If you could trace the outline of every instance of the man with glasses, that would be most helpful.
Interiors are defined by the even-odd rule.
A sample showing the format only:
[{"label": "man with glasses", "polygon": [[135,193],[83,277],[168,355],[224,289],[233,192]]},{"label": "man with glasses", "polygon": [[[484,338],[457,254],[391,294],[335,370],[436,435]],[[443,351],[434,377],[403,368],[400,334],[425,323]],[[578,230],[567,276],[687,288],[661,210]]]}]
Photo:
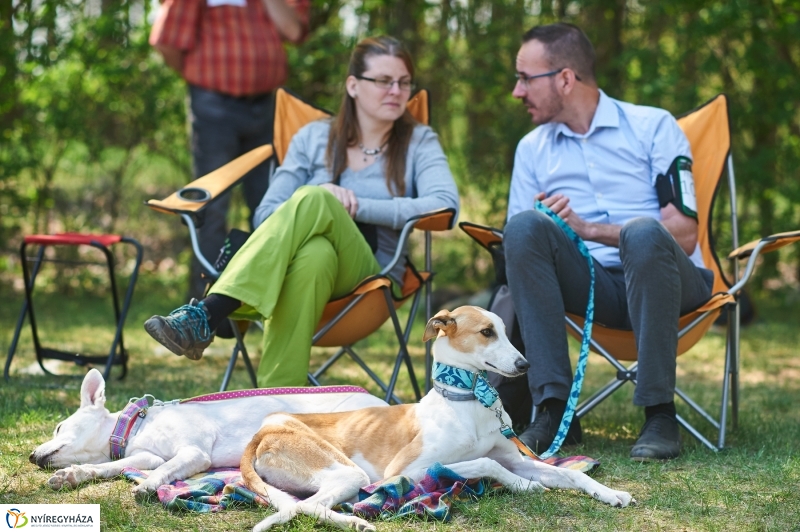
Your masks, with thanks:
[{"label": "man with glasses", "polygon": [[[639,362],[634,404],[644,407],[645,423],[630,455],[633,460],[654,460],[678,457],[681,447],[674,401],[678,320],[680,314],[697,307],[709,298],[714,275],[704,269],[697,242],[697,221],[689,207],[691,190],[685,193],[686,207],[676,201],[668,202],[656,192],[656,184],[680,162],[685,177],[691,163],[690,144],[672,116],[662,109],[635,105],[610,98],[596,85],[594,49],[585,34],[574,25],[559,23],[529,29],[517,56],[514,96],[522,101],[537,128],[521,139],[515,155],[504,240],[507,277],[529,362],[528,390],[538,415],[520,438],[538,453],[547,450],[554,440],[563,415],[573,379],[564,326],[564,312],[585,315],[590,283],[589,265],[565,231],[545,214],[533,209],[536,199],[555,213],[583,239],[591,255],[595,273],[594,320],[607,326],[634,330]],[[564,444],[581,443],[580,421],[574,417]],[[529,400],[518,396],[505,398],[505,402]]]}]

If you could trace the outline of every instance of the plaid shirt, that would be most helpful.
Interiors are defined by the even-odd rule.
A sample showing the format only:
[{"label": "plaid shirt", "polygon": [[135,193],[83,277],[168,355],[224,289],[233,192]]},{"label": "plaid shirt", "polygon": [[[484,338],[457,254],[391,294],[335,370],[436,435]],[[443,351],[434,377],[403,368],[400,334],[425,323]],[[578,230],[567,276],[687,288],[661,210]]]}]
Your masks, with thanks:
[{"label": "plaid shirt", "polygon": [[[149,39],[151,45],[165,45],[185,51],[182,76],[188,83],[207,89],[234,96],[256,95],[269,92],[285,82],[287,75],[287,62],[280,35],[261,0],[246,0],[246,6],[241,7],[227,4],[210,7],[205,0],[164,0]],[[287,4],[294,8],[300,17],[305,31],[307,31],[310,0],[287,0]]]}]

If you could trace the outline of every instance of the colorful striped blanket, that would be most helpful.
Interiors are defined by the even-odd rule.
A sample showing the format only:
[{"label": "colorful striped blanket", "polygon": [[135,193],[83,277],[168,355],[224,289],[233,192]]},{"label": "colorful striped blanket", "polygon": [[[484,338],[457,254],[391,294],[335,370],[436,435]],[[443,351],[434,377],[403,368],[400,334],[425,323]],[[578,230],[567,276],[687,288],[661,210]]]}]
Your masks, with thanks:
[{"label": "colorful striped blanket", "polygon": [[[367,518],[387,519],[410,515],[416,515],[443,521],[449,520],[452,502],[474,500],[503,487],[486,479],[464,479],[445,466],[436,463],[428,469],[424,478],[415,485],[409,477],[397,476],[380,481],[361,489],[358,496],[359,502],[342,504],[339,510]],[[268,501],[245,487],[238,469],[211,469],[185,480],[179,480],[159,488],[157,494],[160,501],[167,509],[206,513],[216,512],[240,505],[268,505]],[[556,466],[590,472],[600,465],[598,461],[582,456],[564,458],[552,457],[545,462]],[[123,477],[140,484],[147,477],[147,472],[125,467]]]}]

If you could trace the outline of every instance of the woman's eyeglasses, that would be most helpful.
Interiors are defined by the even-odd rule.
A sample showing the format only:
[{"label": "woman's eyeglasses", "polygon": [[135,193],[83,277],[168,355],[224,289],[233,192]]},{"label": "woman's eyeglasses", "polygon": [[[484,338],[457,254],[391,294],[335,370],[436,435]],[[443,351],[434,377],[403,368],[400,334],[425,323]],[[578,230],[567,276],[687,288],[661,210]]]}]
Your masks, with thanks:
[{"label": "woman's eyeglasses", "polygon": [[409,80],[394,80],[388,77],[372,78],[361,76],[355,76],[357,79],[362,80],[369,81],[375,84],[379,89],[388,90],[396,83],[401,91],[410,91],[415,88],[415,84]]}]

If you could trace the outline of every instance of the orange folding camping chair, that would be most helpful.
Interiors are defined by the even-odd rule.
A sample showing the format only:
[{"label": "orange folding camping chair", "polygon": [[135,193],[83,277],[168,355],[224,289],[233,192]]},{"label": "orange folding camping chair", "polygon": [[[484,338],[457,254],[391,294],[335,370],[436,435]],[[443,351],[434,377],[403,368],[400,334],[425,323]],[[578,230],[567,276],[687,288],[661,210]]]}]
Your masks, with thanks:
[{"label": "orange folding camping chair", "polygon": [[[717,431],[717,440],[715,445],[682,417],[678,416],[680,425],[707,447],[715,451],[724,447],[728,414],[732,415],[734,429],[737,423],[739,395],[738,377],[739,365],[740,308],[738,298],[741,290],[750,278],[760,253],[775,250],[800,239],[800,231],[771,235],[738,248],[737,213],[734,172],[731,151],[730,123],[727,97],[723,94],[677,119],[688,138],[694,159],[693,168],[698,210],[698,239],[705,266],[714,273],[713,295],[704,305],[692,312],[680,317],[678,355],[683,354],[701,339],[724,309],[727,313],[726,348],[719,419],[712,416],[680,388],[676,388],[675,394]],[[636,362],[627,367],[618,361],[636,361],[637,354],[633,331],[612,329],[594,322],[591,341],[592,350],[604,357],[617,371],[617,377],[578,405],[576,416],[582,417],[626,382],[636,383]],[[723,176],[726,170],[730,195],[730,204],[733,250],[727,257],[732,261],[734,284],[725,276],[714,248],[711,227],[713,206]],[[459,226],[483,247],[491,250],[502,243],[502,230],[463,222]],[[579,340],[582,335],[584,317],[568,314],[565,318],[568,331]],[[750,257],[740,278],[738,260]]]},{"label": "orange folding camping chair", "polygon": [[[321,347],[340,346],[339,350],[317,370],[309,375],[309,382],[319,386],[319,377],[345,354],[355,361],[384,392],[386,401],[401,402],[393,391],[404,363],[417,399],[422,397],[407,346],[411,327],[420,303],[420,296],[424,287],[426,316],[431,315],[431,232],[451,229],[455,218],[455,210],[445,209],[410,219],[404,226],[392,262],[379,273],[364,280],[349,294],[328,303],[313,339],[313,345]],[[200,251],[196,229],[207,205],[242,179],[251,169],[265,161],[274,168],[282,162],[294,134],[306,123],[331,116],[328,112],[307,103],[286,89],[280,88],[275,93],[274,144],[258,147],[220,168],[196,180],[162,200],[150,200],[145,203],[156,211],[179,215],[189,228],[193,251],[211,278],[216,279],[220,274]],[[400,346],[388,384],[376,374],[353,349],[353,344],[373,333],[390,318]],[[402,252],[413,229],[425,231],[425,270],[419,271],[407,260],[402,291],[399,297],[393,294],[391,280],[387,274],[403,257]],[[220,389],[226,390],[240,352],[254,387],[258,387],[256,377],[243,340],[246,323],[232,325],[236,341]],[[408,109],[419,122],[428,125],[430,116],[428,93],[422,89],[408,101]],[[396,310],[410,298],[412,305],[405,328],[400,323]],[[426,378],[431,364],[430,346],[426,346]]]}]

